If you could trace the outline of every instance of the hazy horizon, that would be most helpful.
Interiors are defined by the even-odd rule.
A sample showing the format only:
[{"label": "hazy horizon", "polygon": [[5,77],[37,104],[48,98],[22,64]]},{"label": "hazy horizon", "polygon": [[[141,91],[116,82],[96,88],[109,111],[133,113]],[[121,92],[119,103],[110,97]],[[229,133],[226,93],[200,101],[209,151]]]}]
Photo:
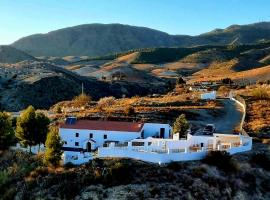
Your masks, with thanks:
[{"label": "hazy horizon", "polygon": [[5,20],[0,21],[1,28],[0,31],[0,45],[9,44],[23,37],[34,34],[41,33],[46,33],[54,30],[84,24],[100,23],[105,24],[117,23],[150,28],[165,32],[174,35],[197,35],[219,28],[223,29],[231,25],[236,24],[242,25],[266,21],[270,21],[270,16],[269,12],[270,2],[266,0],[251,1],[237,0],[229,0],[231,1],[222,0],[214,2],[210,0],[199,2],[195,0],[184,1],[170,0],[165,1],[159,0],[150,0],[146,1],[140,0],[136,1],[126,0],[117,0],[110,2],[103,0],[96,1],[96,0],[89,1],[81,0],[74,1],[68,0],[62,0],[56,1],[50,0],[39,2],[32,0],[24,1],[16,0],[12,1],[4,0],[0,0],[0,9],[1,7],[0,17]]}]

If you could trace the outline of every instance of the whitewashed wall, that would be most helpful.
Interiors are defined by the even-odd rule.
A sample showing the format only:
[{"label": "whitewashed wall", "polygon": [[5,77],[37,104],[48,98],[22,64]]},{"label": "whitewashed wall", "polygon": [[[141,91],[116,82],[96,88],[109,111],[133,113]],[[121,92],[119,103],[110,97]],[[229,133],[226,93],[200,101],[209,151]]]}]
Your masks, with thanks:
[{"label": "whitewashed wall", "polygon": [[155,136],[155,135],[159,136],[160,132],[161,127],[162,128],[165,128],[164,138],[169,138],[171,130],[171,126],[168,124],[151,123],[145,123],[143,127],[144,133],[144,138],[151,137]]},{"label": "whitewashed wall", "polygon": [[214,91],[210,92],[201,94],[201,99],[207,100],[208,99],[216,99],[216,91]]},{"label": "whitewashed wall", "polygon": [[[63,147],[80,148],[86,148],[85,145],[86,143],[90,138],[90,133],[94,134],[92,139],[96,141],[96,147],[102,146],[103,145],[105,141],[110,141],[110,140],[114,141],[127,142],[134,139],[141,137],[141,133],[139,132],[129,132],[111,131],[91,130],[72,129],[68,129],[60,128],[60,135],[62,140],[67,142],[67,144],[64,144]],[[75,142],[79,142],[79,146],[75,146]],[[76,133],[79,133],[79,137],[76,137]],[[107,135],[107,139],[104,139],[104,135]]]},{"label": "whitewashed wall", "polygon": [[[131,146],[123,147],[115,147],[112,145],[109,147],[104,147],[98,148],[98,157],[103,158],[110,157],[131,158],[140,160],[148,162],[159,163],[159,164],[172,162],[173,161],[181,161],[200,160],[204,158],[208,153],[207,149],[203,148],[195,152],[188,149],[190,142],[183,140],[175,141],[169,140],[165,140],[167,145],[165,150],[158,153],[151,151],[156,148],[159,150],[163,150],[163,147],[160,145],[155,146],[154,148],[150,146],[149,147],[145,146],[137,147],[135,148]],[[242,139],[242,145],[238,147],[233,147],[225,150],[232,154],[248,151],[252,149],[252,138],[240,136]],[[196,141],[204,142],[207,145],[212,138],[213,141],[215,137],[213,137],[196,136]],[[184,149],[184,151],[174,153],[171,149]],[[199,138],[204,140],[198,140]],[[212,141],[210,142],[216,142]]]},{"label": "whitewashed wall", "polygon": [[174,161],[181,161],[198,160],[202,159],[207,155],[207,151],[201,152],[181,153],[153,153],[145,152],[135,151],[124,149],[119,148],[119,149],[99,148],[98,151],[98,156],[101,158],[111,157],[130,158],[136,159],[148,162],[156,163],[160,164],[164,163],[168,163]]},{"label": "whitewashed wall", "polygon": [[77,165],[78,165],[88,162],[93,159],[92,154],[86,152],[84,153],[68,151],[67,151],[63,153],[63,162],[64,164],[71,163]]}]

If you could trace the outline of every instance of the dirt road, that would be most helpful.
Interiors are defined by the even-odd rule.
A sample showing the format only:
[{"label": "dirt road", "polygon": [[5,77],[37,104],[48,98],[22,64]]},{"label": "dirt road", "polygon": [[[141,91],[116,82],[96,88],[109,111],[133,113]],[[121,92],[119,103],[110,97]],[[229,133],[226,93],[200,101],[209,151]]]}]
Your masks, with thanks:
[{"label": "dirt road", "polygon": [[195,135],[200,135],[202,132],[203,127],[207,124],[215,124],[217,133],[221,133],[228,134],[233,133],[233,130],[240,124],[243,114],[243,110],[241,106],[234,101],[233,101],[229,99],[219,99],[221,100],[216,100],[219,101],[223,105],[222,108],[220,108],[213,110],[202,110],[198,111],[200,115],[201,116],[197,119],[191,122],[191,123],[200,128],[196,131]]}]

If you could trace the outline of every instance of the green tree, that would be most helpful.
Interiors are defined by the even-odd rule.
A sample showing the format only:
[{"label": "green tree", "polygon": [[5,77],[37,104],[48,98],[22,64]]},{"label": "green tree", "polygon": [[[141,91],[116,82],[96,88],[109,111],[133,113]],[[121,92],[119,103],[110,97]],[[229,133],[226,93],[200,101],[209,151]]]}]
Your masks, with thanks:
[{"label": "green tree", "polygon": [[185,138],[187,133],[187,131],[189,127],[188,120],[187,122],[186,118],[184,114],[181,114],[175,121],[173,127],[173,132],[174,134],[179,133],[179,137],[181,138]]},{"label": "green tree", "polygon": [[4,112],[0,112],[0,150],[8,149],[8,147],[12,145],[14,141],[14,131],[12,125],[12,120],[10,116],[6,113]]},{"label": "green tree", "polygon": [[63,145],[58,131],[58,127],[54,127],[56,126],[50,128],[50,132],[48,133],[45,145],[46,147],[45,155],[44,160],[45,164],[49,165],[58,166],[60,162],[62,153],[61,149],[62,145]]},{"label": "green tree", "polygon": [[186,84],[186,82],[182,77],[178,77],[176,80],[176,85]]},{"label": "green tree", "polygon": [[36,133],[36,124],[35,116],[36,118],[35,110],[33,106],[29,106],[26,110],[24,110],[20,116],[21,117],[18,117],[16,125],[16,137],[19,139],[20,143],[26,146],[30,146],[30,153],[31,151],[31,147],[34,145],[38,144],[38,138],[37,140],[38,134],[34,134]]},{"label": "green tree", "polygon": [[46,139],[48,131],[49,131],[49,127],[50,121],[48,117],[46,117],[43,113],[37,112],[35,118],[36,124],[35,128],[36,126],[36,132],[35,134],[39,136],[35,138],[38,140],[36,141],[39,145],[39,149],[40,151],[40,146],[41,144],[45,144]]}]

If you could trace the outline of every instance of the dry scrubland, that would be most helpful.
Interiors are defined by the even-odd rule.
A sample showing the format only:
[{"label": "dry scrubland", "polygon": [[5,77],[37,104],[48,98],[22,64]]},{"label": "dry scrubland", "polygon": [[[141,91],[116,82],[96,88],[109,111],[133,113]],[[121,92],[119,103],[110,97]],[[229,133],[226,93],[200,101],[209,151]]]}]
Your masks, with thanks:
[{"label": "dry scrubland", "polygon": [[163,166],[156,165],[132,160],[118,159],[96,160],[84,165],[77,167],[69,166],[54,168],[43,166],[41,159],[43,155],[33,156],[25,153],[15,152],[1,152],[0,161],[0,191],[1,195],[0,199],[18,199],[22,200],[43,199],[128,199],[132,198],[137,199],[153,198],[154,199],[270,199],[270,163],[269,146],[266,144],[255,143],[254,151],[236,155],[232,157],[218,153],[212,155],[203,161],[175,163]]},{"label": "dry scrubland", "polygon": [[259,135],[265,137],[270,135],[270,86],[268,85],[255,85],[257,86],[252,86],[248,87],[245,89],[239,90],[238,93],[239,94],[245,99],[247,107],[247,113],[245,121],[244,128],[251,134]]},{"label": "dry scrubland", "polygon": [[[223,107],[220,103],[211,101],[209,102],[203,101],[198,99],[199,93],[194,92],[190,92],[183,88],[178,88],[175,92],[164,95],[157,95],[157,97],[143,97],[135,96],[131,98],[124,98],[116,99],[113,97],[105,97],[96,102],[91,101],[91,104],[83,108],[76,109],[77,106],[75,101],[61,102],[52,107],[51,110],[55,112],[62,110],[54,117],[58,118],[56,119],[63,118],[68,115],[75,115],[80,118],[102,118],[116,120],[142,121],[163,122],[167,123],[169,122],[173,122],[176,117],[181,113],[185,113],[188,119],[192,119],[194,116],[199,115],[199,111],[204,109],[208,110],[212,110],[217,109]],[[197,113],[193,110],[197,110]]]}]

